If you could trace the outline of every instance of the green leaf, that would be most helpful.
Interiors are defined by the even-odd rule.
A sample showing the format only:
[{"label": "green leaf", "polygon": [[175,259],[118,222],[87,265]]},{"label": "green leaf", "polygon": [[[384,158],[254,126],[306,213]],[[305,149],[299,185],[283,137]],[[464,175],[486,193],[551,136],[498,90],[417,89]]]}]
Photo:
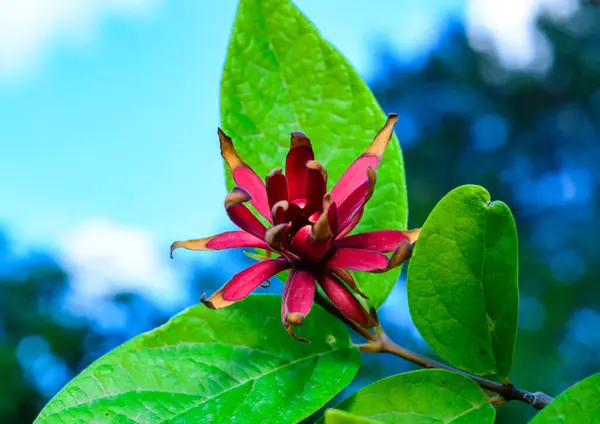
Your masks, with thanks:
[{"label": "green leaf", "polygon": [[[364,417],[379,423],[408,424],[429,424],[446,423],[463,424],[476,423],[480,424],[493,423],[495,416],[495,410],[488,401],[483,392],[475,382],[459,374],[444,370],[420,370],[397,375],[383,379],[362,389],[335,407],[361,417]],[[352,423],[341,419],[350,419],[346,416],[333,415],[333,420],[328,413],[325,413],[325,423]]]},{"label": "green leaf", "polygon": [[518,252],[517,234],[514,219],[507,205],[500,201],[490,202],[490,194],[483,187],[468,185],[453,190],[438,203],[424,224],[409,264],[407,287],[409,306],[412,318],[424,339],[437,354],[455,366],[475,374],[497,374],[501,377],[508,375],[512,366],[517,327],[518,305],[518,284],[517,280]]},{"label": "green leaf", "polygon": [[277,296],[255,295],[225,309],[214,311],[201,305],[190,308],[171,319],[168,323],[150,332],[137,336],[95,362],[67,385],[41,412],[35,423],[91,422],[98,423],[262,423],[267,422],[296,423],[320,408],[351,381],[359,367],[360,353],[351,343],[347,331],[341,323],[315,305],[312,316],[297,332],[313,341],[307,344],[292,339],[285,331],[280,321],[281,298]]},{"label": "green leaf", "polygon": [[[241,0],[235,21],[223,74],[221,88],[221,119],[225,132],[231,136],[240,155],[260,176],[266,176],[272,169],[284,166],[292,131],[304,131],[312,141],[316,157],[327,169],[330,189],[350,163],[365,150],[385,121],[386,117],[371,91],[349,63],[337,50],[324,40],[310,21],[289,0]],[[377,188],[366,209],[364,217],[355,231],[360,232],[384,228],[405,229],[407,220],[407,201],[403,159],[398,141],[394,135],[377,171]],[[360,275],[358,282],[363,292],[371,298],[371,305],[378,307],[383,303],[401,272],[397,269],[382,275]],[[233,188],[233,182],[227,172],[227,186]]]},{"label": "green leaf", "polygon": [[343,411],[335,409],[329,409],[324,413],[324,418],[325,424],[376,424],[379,422]]},{"label": "green leaf", "polygon": [[563,392],[553,401],[534,417],[530,424],[541,424],[550,423],[554,424],[569,423],[600,423],[600,372],[588,377],[572,386]]}]

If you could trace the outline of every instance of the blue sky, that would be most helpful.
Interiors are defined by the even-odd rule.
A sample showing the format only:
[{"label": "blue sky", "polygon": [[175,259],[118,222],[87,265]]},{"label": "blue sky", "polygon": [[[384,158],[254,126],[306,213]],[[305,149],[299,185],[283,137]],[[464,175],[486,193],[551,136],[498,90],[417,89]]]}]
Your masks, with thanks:
[{"label": "blue sky", "polygon": [[[26,247],[48,247],[63,253],[75,271],[84,269],[83,275],[92,275],[99,267],[112,272],[117,280],[133,279],[144,285],[150,276],[160,274],[172,240],[207,236],[228,226],[222,206],[225,187],[215,128],[219,126],[219,82],[237,1],[220,2],[140,0],[85,1],[49,0],[39,4],[34,0],[0,0],[0,11],[12,5],[16,16],[0,15],[0,224],[13,240]],[[297,0],[297,5],[309,16],[325,36],[345,54],[365,78],[376,72],[370,59],[374,43],[386,40],[406,61],[422,54],[434,43],[445,20],[451,16],[501,16],[481,7],[484,0],[384,0],[370,3],[335,0]],[[522,0],[532,5],[543,0]]]},{"label": "blue sky", "polygon": [[[52,44],[34,71],[19,80],[0,80],[0,137],[3,152],[0,158],[0,221],[14,235],[37,244],[54,243],[79,222],[92,217],[106,217],[122,224],[146,228],[166,243],[175,238],[208,234],[221,224],[224,187],[217,141],[219,81],[236,4],[232,1],[208,3],[189,1],[157,3],[152,11],[141,16],[106,17],[99,23],[93,40],[81,46],[65,38]],[[409,6],[411,2],[386,1],[369,10],[369,16],[358,6],[347,7],[340,1],[323,2],[304,0],[297,3],[365,75],[371,70],[368,55],[371,41],[392,31],[397,50],[409,56],[418,53],[417,49],[435,40],[435,33],[446,14],[460,12],[460,2],[441,0]]]}]

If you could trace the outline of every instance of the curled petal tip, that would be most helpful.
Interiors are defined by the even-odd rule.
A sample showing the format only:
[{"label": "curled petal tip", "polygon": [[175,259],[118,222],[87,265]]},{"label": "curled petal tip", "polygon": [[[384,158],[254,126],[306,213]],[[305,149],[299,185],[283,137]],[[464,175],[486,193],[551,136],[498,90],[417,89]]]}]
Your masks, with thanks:
[{"label": "curled petal tip", "polygon": [[316,222],[312,227],[311,232],[313,238],[320,241],[329,239],[332,235],[331,228],[329,224],[328,212],[326,209],[319,217]]},{"label": "curled petal tip", "polygon": [[174,242],[170,247],[170,258],[173,259],[173,251],[179,247],[181,246],[181,242]]},{"label": "curled petal tip", "polygon": [[224,288],[222,287],[213,294],[210,298],[206,299],[206,294],[203,294],[200,300],[205,306],[211,309],[215,310],[223,308],[235,303],[234,301],[229,301],[224,299],[222,293]]},{"label": "curled petal tip", "polygon": [[290,207],[290,203],[286,200],[277,201],[273,206],[271,210],[271,215],[275,223],[282,223],[285,219],[288,211]]},{"label": "curled petal tip", "polygon": [[326,193],[323,198],[323,208],[324,210],[327,209],[332,202],[333,201],[332,198],[331,193]]},{"label": "curled petal tip", "polygon": [[324,166],[319,162],[315,160],[311,160],[306,163],[307,168],[319,171],[325,180],[326,180],[327,176],[327,174]]},{"label": "curled petal tip", "polygon": [[252,197],[247,191],[239,187],[234,187],[230,193],[226,197],[224,203],[225,208],[228,209],[233,206],[246,202],[251,201]]},{"label": "curled petal tip", "polygon": [[373,307],[372,306],[369,310],[369,317],[371,318],[373,325],[370,327],[369,328],[375,327],[380,325],[380,322],[375,308]]},{"label": "curled petal tip", "polygon": [[382,156],[391,138],[393,133],[394,125],[398,118],[398,115],[394,114],[389,114],[387,119],[383,127],[379,131],[376,135],[372,142],[366,150],[364,154],[380,157]]},{"label": "curled petal tip", "polygon": [[285,316],[285,320],[287,324],[295,326],[304,325],[305,315],[300,313],[290,313]]},{"label": "curled petal tip", "polygon": [[413,246],[409,241],[403,241],[392,255],[389,260],[388,265],[385,270],[388,270],[400,266],[404,262],[410,258],[412,254]]},{"label": "curled petal tip", "polygon": [[266,232],[265,237],[265,241],[269,246],[277,251],[281,251],[284,250],[284,238],[286,231],[290,226],[292,224],[286,223],[282,223],[269,228]]},{"label": "curled petal tip", "polygon": [[306,134],[303,134],[305,133],[298,131],[296,131],[291,133],[291,145],[292,147],[301,146],[305,145],[306,146],[310,145],[310,141]]},{"label": "curled petal tip", "polygon": [[201,297],[200,302],[209,308],[215,310],[217,309],[211,300],[207,299],[205,292]]},{"label": "curled petal tip", "polygon": [[406,235],[411,243],[413,244],[417,241],[420,234],[421,228],[416,228],[418,229],[406,230],[402,231],[404,235]]},{"label": "curled petal tip", "polygon": [[283,169],[281,168],[274,168],[274,169],[270,171],[266,178],[269,179],[275,176],[275,175],[279,175],[283,174]]}]

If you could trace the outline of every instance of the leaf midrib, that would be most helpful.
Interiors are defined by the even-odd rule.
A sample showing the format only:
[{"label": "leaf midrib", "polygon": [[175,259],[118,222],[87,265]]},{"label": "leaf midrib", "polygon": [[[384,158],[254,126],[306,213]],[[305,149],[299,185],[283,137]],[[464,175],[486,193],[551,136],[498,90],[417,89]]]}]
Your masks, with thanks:
[{"label": "leaf midrib", "polygon": [[[204,398],[193,406],[182,411],[162,421],[161,424],[166,422],[186,412],[207,402],[228,392],[244,385],[251,381],[255,382],[260,379],[278,371],[288,366],[292,366],[306,360],[317,358],[340,351],[352,349],[352,346],[346,346],[341,348],[338,348],[290,361],[254,378],[249,378],[210,397]],[[54,416],[70,410],[77,409],[97,401],[114,398],[132,393],[142,393],[146,392],[163,393],[179,395],[184,395],[190,397],[201,397],[201,396],[188,393],[169,391],[165,391],[150,389],[145,389],[141,390],[133,390],[101,396],[91,399],[85,401],[57,411],[45,417],[40,416],[35,422],[44,422],[41,420],[47,420]],[[222,345],[222,343],[214,343],[217,345]],[[126,353],[131,351],[126,351]]]}]

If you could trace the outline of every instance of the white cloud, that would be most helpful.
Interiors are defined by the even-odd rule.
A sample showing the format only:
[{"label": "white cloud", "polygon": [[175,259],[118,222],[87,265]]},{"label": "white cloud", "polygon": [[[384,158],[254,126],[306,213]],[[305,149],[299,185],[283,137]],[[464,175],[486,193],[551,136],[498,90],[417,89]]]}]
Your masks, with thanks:
[{"label": "white cloud", "polygon": [[565,19],[575,12],[578,6],[576,0],[469,0],[466,11],[466,22],[467,30],[471,44],[480,51],[487,48],[490,41],[502,65],[508,68],[520,68],[543,69],[551,63],[551,51],[547,41],[535,27],[535,21],[540,14],[545,14],[557,19]]},{"label": "white cloud", "polygon": [[71,279],[75,297],[84,297],[88,299],[100,299],[124,291],[143,293],[159,304],[165,306],[173,306],[185,301],[188,295],[185,283],[187,276],[175,271],[170,262],[167,246],[159,245],[151,234],[143,230],[120,225],[105,219],[93,219],[85,222],[75,228],[65,239],[62,244],[62,259]]},{"label": "white cloud", "polygon": [[93,38],[99,24],[104,17],[114,15],[142,15],[150,11],[155,1],[151,0],[0,0],[0,77],[18,77],[31,71],[54,44],[61,41],[84,42]]}]

